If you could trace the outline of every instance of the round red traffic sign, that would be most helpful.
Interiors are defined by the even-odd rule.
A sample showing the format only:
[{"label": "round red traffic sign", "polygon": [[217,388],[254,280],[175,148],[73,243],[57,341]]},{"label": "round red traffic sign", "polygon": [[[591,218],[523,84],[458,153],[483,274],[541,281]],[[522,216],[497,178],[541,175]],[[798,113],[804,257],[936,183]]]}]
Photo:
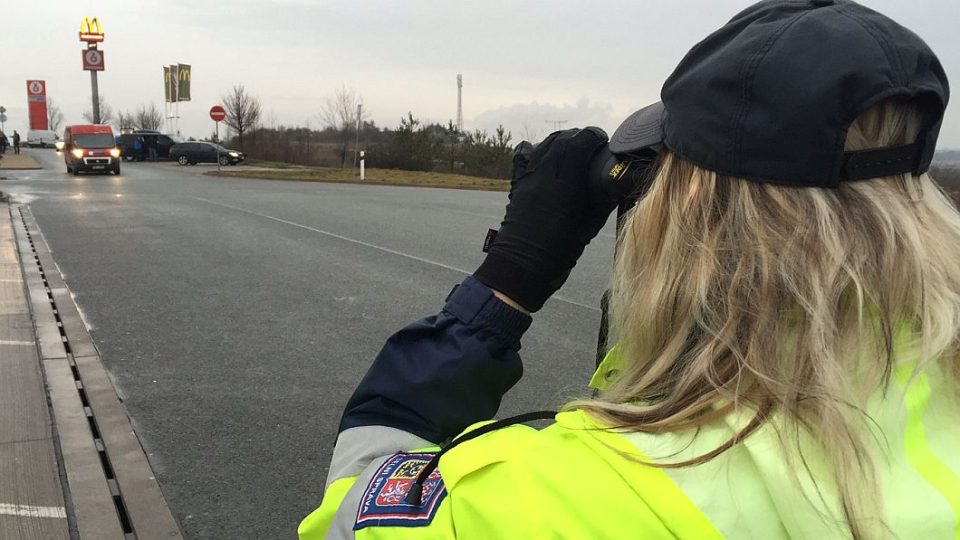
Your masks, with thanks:
[{"label": "round red traffic sign", "polygon": [[226,112],[225,112],[224,108],[218,105],[216,105],[211,108],[209,113],[211,118],[216,122],[220,122],[224,120],[226,116]]}]

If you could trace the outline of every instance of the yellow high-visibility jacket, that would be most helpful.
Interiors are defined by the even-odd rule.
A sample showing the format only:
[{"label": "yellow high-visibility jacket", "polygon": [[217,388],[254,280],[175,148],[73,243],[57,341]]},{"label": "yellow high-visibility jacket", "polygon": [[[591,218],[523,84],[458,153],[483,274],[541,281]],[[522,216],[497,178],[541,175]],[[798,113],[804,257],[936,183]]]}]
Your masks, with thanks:
[{"label": "yellow high-visibility jacket", "polygon": [[[341,434],[333,462],[353,459],[352,472],[333,466],[322,504],[299,525],[300,540],[328,538],[387,539],[588,539],[661,538],[828,539],[849,537],[832,484],[833,475],[823,462],[813,441],[801,438],[804,461],[784,454],[773,422],[712,461],[699,465],[673,469],[657,468],[642,462],[679,462],[711,451],[738,431],[750,417],[736,415],[693,432],[652,434],[617,432],[606,429],[581,411],[558,413],[555,424],[540,430],[516,424],[463,443],[441,457],[438,469],[424,486],[423,505],[414,509],[404,505],[403,495],[436,448],[411,455],[394,451],[430,446],[424,441],[372,426],[351,444],[349,430]],[[891,390],[873,401],[868,411],[877,429],[876,463],[885,507],[885,530],[878,522],[863,526],[880,538],[960,540],[960,402],[950,377],[935,365],[911,379],[914,364],[902,354]],[[594,382],[615,368],[615,359],[602,365]]]}]

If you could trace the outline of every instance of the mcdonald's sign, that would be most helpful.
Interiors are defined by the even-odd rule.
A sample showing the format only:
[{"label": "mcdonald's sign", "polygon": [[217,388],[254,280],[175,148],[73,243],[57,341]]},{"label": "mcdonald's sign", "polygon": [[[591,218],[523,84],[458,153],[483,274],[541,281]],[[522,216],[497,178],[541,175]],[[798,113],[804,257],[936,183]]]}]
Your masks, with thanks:
[{"label": "mcdonald's sign", "polygon": [[164,84],[165,102],[172,102],[171,81],[171,75],[169,66],[163,66]]},{"label": "mcdonald's sign", "polygon": [[91,43],[95,43],[104,41],[104,33],[100,22],[97,17],[92,18],[92,19],[85,17],[81,23],[80,32],[80,41]]},{"label": "mcdonald's sign", "polygon": [[176,91],[177,101],[191,101],[191,85],[192,71],[190,65],[183,64],[179,64],[176,72],[178,76],[177,93]]}]

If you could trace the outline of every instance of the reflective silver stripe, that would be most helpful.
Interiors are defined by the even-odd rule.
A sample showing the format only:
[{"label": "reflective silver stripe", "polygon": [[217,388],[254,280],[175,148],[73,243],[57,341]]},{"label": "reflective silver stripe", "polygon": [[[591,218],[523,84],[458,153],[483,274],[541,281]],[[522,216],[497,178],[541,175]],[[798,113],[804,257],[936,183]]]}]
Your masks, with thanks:
[{"label": "reflective silver stripe", "polygon": [[[376,457],[360,472],[356,481],[344,497],[325,536],[326,540],[351,540],[355,538],[353,527],[356,522],[362,498],[373,477],[386,460],[400,450],[395,450],[385,455]],[[365,429],[363,428],[351,428],[355,429]]]},{"label": "reflective silver stripe", "polygon": [[357,475],[366,468],[373,460],[391,455],[397,452],[429,448],[435,446],[435,444],[407,432],[394,428],[382,426],[364,426],[345,430],[338,436],[325,485],[325,490],[334,481],[341,478]]}]

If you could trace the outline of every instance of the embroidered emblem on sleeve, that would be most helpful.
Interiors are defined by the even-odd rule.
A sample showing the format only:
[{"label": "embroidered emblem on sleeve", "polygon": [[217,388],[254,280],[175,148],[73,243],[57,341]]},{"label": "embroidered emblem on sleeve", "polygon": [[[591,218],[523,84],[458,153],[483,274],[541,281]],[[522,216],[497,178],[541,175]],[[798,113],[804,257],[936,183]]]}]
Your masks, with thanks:
[{"label": "embroidered emblem on sleeve", "polygon": [[430,453],[397,453],[386,460],[374,475],[363,494],[358,511],[356,522],[353,529],[357,530],[371,526],[396,526],[413,527],[430,525],[440,504],[447,494],[439,469],[434,470],[423,484],[422,504],[418,506],[407,503],[406,496],[416,477],[434,455]]}]

